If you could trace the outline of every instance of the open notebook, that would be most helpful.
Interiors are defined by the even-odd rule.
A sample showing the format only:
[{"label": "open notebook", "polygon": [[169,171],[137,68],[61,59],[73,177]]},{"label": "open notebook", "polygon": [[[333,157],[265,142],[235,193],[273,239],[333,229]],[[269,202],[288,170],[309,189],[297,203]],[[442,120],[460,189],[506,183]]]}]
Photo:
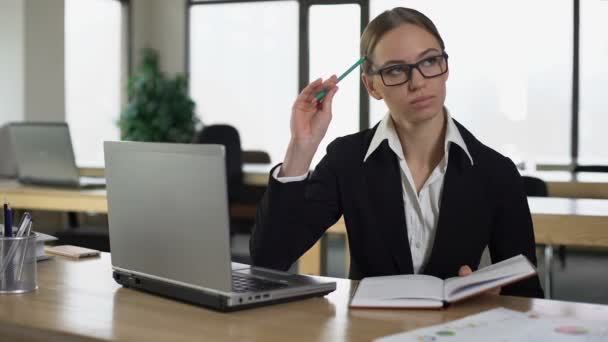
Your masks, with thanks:
[{"label": "open notebook", "polygon": [[467,277],[455,277],[444,280],[436,277],[425,275],[402,275],[362,278],[349,306],[356,308],[440,308],[449,303],[458,301],[484,292],[488,290],[510,284],[532,276],[536,274],[536,270],[524,255],[519,255],[478,270]]}]

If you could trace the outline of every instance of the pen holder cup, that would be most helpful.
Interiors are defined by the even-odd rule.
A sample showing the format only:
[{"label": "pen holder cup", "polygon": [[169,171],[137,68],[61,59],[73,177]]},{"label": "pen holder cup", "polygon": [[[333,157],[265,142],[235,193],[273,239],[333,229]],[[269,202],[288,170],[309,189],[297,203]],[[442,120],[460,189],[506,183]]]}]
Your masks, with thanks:
[{"label": "pen holder cup", "polygon": [[37,289],[36,234],[32,232],[29,236],[17,237],[0,237],[0,294],[18,294],[33,291]]}]

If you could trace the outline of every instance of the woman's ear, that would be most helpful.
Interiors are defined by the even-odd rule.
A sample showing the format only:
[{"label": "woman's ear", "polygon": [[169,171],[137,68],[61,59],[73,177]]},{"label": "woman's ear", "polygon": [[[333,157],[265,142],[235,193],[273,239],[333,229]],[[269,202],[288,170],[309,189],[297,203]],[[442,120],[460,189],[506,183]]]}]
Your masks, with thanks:
[{"label": "woman's ear", "polygon": [[371,77],[364,73],[363,72],[361,76],[364,84],[370,96],[371,96],[377,100],[381,100],[383,98],[382,96],[376,89],[373,82],[373,77]]}]

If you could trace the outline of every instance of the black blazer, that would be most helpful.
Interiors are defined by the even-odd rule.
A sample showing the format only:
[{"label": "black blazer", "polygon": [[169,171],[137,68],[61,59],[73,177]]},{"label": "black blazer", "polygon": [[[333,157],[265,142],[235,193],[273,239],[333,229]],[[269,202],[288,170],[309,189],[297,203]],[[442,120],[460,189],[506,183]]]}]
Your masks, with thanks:
[{"label": "black blazer", "polygon": [[[336,139],[327,148],[327,153],[306,181],[286,183],[280,183],[271,176],[267,190],[258,208],[250,245],[251,254],[254,265],[286,270],[323,235],[324,231],[332,225],[343,215],[347,227],[351,258],[350,279],[360,279],[364,277],[413,273],[413,265],[407,232],[400,174],[397,157],[389,147],[387,139],[363,162],[366,153],[378,125],[374,128]],[[483,250],[488,245],[493,263],[522,253],[536,266],[534,234],[530,212],[520,176],[512,161],[484,145],[460,124],[456,123],[474,162],[473,166],[465,153],[457,144],[450,144],[448,167],[445,175],[438,222],[430,256],[421,273],[443,278],[457,276],[460,266],[468,265],[474,270],[478,267]],[[502,294],[544,298],[537,276],[502,288]]]}]

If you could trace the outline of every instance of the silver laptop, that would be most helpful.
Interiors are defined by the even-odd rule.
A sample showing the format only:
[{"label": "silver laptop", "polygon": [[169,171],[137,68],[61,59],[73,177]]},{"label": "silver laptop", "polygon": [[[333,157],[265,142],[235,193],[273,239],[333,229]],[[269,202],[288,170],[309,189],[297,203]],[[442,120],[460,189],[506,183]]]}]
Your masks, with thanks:
[{"label": "silver laptop", "polygon": [[105,178],[80,177],[78,168],[76,164],[69,129],[67,123],[46,123],[25,122],[9,124],[9,134],[17,168],[17,178],[21,183],[37,185],[72,187],[105,187]]},{"label": "silver laptop", "polygon": [[229,311],[308,297],[322,296],[336,289],[336,282],[324,282],[311,277],[255,267],[231,262],[229,236],[229,218],[224,147],[219,145],[119,142],[104,142],[106,170],[110,242],[114,280],[126,287],[130,287],[223,311]]},{"label": "silver laptop", "polygon": [[17,168],[12,147],[12,145],[9,134],[9,128],[8,124],[7,124],[0,127],[0,177],[13,178],[17,177]]}]

